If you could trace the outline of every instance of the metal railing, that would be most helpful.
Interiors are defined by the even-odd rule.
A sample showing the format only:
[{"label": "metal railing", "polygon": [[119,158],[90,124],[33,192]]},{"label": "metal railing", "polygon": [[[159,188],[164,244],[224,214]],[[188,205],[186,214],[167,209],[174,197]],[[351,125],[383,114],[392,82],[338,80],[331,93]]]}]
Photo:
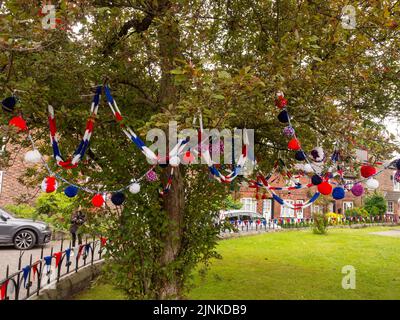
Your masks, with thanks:
[{"label": "metal railing", "polygon": [[71,247],[71,241],[69,241],[69,246],[64,249],[64,239],[61,242],[59,251],[55,251],[52,246],[49,256],[44,256],[44,247],[41,248],[40,258],[34,261],[31,253],[30,257],[29,264],[22,266],[22,257],[27,251],[21,251],[19,258],[17,271],[10,274],[9,265],[7,266],[5,279],[0,280],[0,300],[25,300],[35,295],[39,295],[42,290],[58,283],[63,276],[74,273],[87,266],[92,265],[97,262],[103,260],[102,254],[105,249],[106,239],[102,237],[98,239],[93,238],[90,242],[87,237],[84,243],[74,248]]},{"label": "metal railing", "polygon": [[[278,218],[265,220],[230,220],[229,222],[233,228],[227,228],[221,231],[223,233],[235,231],[238,232],[263,231],[267,231],[276,229],[295,228],[305,228],[313,226],[314,221],[313,218],[297,218],[282,217]],[[344,217],[340,219],[335,219],[329,218],[329,226],[341,225],[345,225],[368,224],[372,225],[381,224],[396,224],[399,222],[396,216],[390,215],[381,215],[383,216],[360,217]]]}]

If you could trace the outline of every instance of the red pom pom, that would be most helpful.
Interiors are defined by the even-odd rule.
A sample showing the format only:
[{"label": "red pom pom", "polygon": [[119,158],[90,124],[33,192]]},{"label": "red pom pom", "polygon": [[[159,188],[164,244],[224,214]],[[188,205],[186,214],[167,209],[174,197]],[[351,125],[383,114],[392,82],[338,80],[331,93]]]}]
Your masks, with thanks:
[{"label": "red pom pom", "polygon": [[331,185],[327,182],[322,182],[322,183],[318,185],[318,190],[321,194],[326,195],[327,195],[331,194],[332,190],[332,185]]},{"label": "red pom pom", "polygon": [[17,127],[19,130],[20,131],[24,131],[28,129],[25,121],[22,117],[18,116],[15,117],[14,117],[9,121],[9,125]]},{"label": "red pom pom", "polygon": [[371,176],[376,174],[376,168],[372,166],[367,165],[363,165],[361,168],[361,176],[365,178],[367,178]]},{"label": "red pom pom", "polygon": [[287,105],[287,98],[286,100],[283,96],[279,96],[277,100],[276,99],[275,103],[277,107],[282,109],[283,108]]},{"label": "red pom pom", "polygon": [[56,189],[56,181],[55,177],[51,176],[49,176],[46,181],[47,183],[46,191],[47,193],[51,193],[55,191]]},{"label": "red pom pom", "polygon": [[294,138],[290,140],[288,144],[288,149],[296,151],[301,149],[301,147],[299,141],[295,138]]},{"label": "red pom pom", "polygon": [[92,199],[91,201],[93,205],[93,206],[97,207],[101,207],[104,203],[104,199],[102,195],[100,194],[96,194]]}]

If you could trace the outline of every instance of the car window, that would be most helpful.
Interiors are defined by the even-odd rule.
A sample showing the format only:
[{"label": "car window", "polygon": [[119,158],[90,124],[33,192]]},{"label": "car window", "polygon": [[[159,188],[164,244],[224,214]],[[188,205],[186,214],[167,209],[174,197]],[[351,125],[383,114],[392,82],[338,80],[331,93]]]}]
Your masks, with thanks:
[{"label": "car window", "polygon": [[13,218],[13,216],[9,213],[1,209],[0,210],[0,214],[6,218]]}]

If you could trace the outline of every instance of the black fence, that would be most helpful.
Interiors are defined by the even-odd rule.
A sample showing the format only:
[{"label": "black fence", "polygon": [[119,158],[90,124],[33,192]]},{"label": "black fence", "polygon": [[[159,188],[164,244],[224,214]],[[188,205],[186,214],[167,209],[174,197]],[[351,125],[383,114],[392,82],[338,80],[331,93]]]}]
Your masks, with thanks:
[{"label": "black fence", "polygon": [[21,251],[18,263],[18,271],[10,274],[9,266],[7,266],[5,278],[0,281],[0,300],[25,300],[35,295],[39,295],[42,289],[58,283],[63,276],[72,273],[77,272],[86,266],[91,265],[103,259],[103,254],[107,239],[100,237],[100,239],[93,238],[90,242],[87,237],[84,243],[72,249],[69,239],[69,246],[65,248],[64,244],[66,241],[62,240],[58,251],[55,251],[52,247],[49,256],[44,256],[44,247],[42,247],[39,259],[34,261],[31,253],[29,264],[22,266],[22,256],[30,251]]},{"label": "black fence", "polygon": [[[261,231],[268,231],[276,229],[301,228],[305,228],[313,226],[314,222],[313,218],[296,218],[283,217],[275,219],[263,220],[258,219],[254,220],[233,220],[227,221],[231,226],[224,229],[222,233],[231,232],[238,232]],[[384,215],[380,216],[356,217],[343,217],[339,219],[329,218],[329,226],[342,225],[350,225],[348,226],[359,224],[395,224],[399,223],[397,216],[391,215]]]}]

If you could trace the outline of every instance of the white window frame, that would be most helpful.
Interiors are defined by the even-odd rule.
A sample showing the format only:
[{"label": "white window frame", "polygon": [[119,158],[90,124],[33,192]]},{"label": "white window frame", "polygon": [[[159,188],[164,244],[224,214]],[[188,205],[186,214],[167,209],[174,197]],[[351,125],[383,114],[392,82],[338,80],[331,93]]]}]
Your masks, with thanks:
[{"label": "white window frame", "polygon": [[394,201],[387,201],[387,213],[392,214],[394,214]]},{"label": "white window frame", "polygon": [[262,214],[263,216],[266,220],[270,220],[272,216],[272,199],[263,199],[262,204]]},{"label": "white window frame", "polygon": [[[287,207],[283,205],[281,205],[281,212],[280,216],[283,217],[294,217],[294,209]],[[294,205],[295,201],[296,200],[289,199],[291,200],[285,199],[284,201],[289,204],[290,204]]]},{"label": "white window frame", "polygon": [[257,208],[257,203],[255,199],[253,198],[241,198],[240,201],[243,205],[242,210],[256,212]]},{"label": "white window frame", "polygon": [[[294,213],[295,213],[296,217],[302,219],[304,214],[304,210],[302,206],[301,209],[296,209]],[[300,199],[302,200],[295,200],[295,203],[298,204],[304,204],[304,200]]]},{"label": "white window frame", "polygon": [[312,213],[318,213],[316,214],[321,213],[323,212],[323,207],[319,205],[312,205]]},{"label": "white window frame", "polygon": [[[355,208],[354,207],[354,202],[352,201],[344,201],[343,204],[343,214],[347,213],[346,212],[346,210],[351,209]],[[352,204],[349,206],[347,205]]]}]

